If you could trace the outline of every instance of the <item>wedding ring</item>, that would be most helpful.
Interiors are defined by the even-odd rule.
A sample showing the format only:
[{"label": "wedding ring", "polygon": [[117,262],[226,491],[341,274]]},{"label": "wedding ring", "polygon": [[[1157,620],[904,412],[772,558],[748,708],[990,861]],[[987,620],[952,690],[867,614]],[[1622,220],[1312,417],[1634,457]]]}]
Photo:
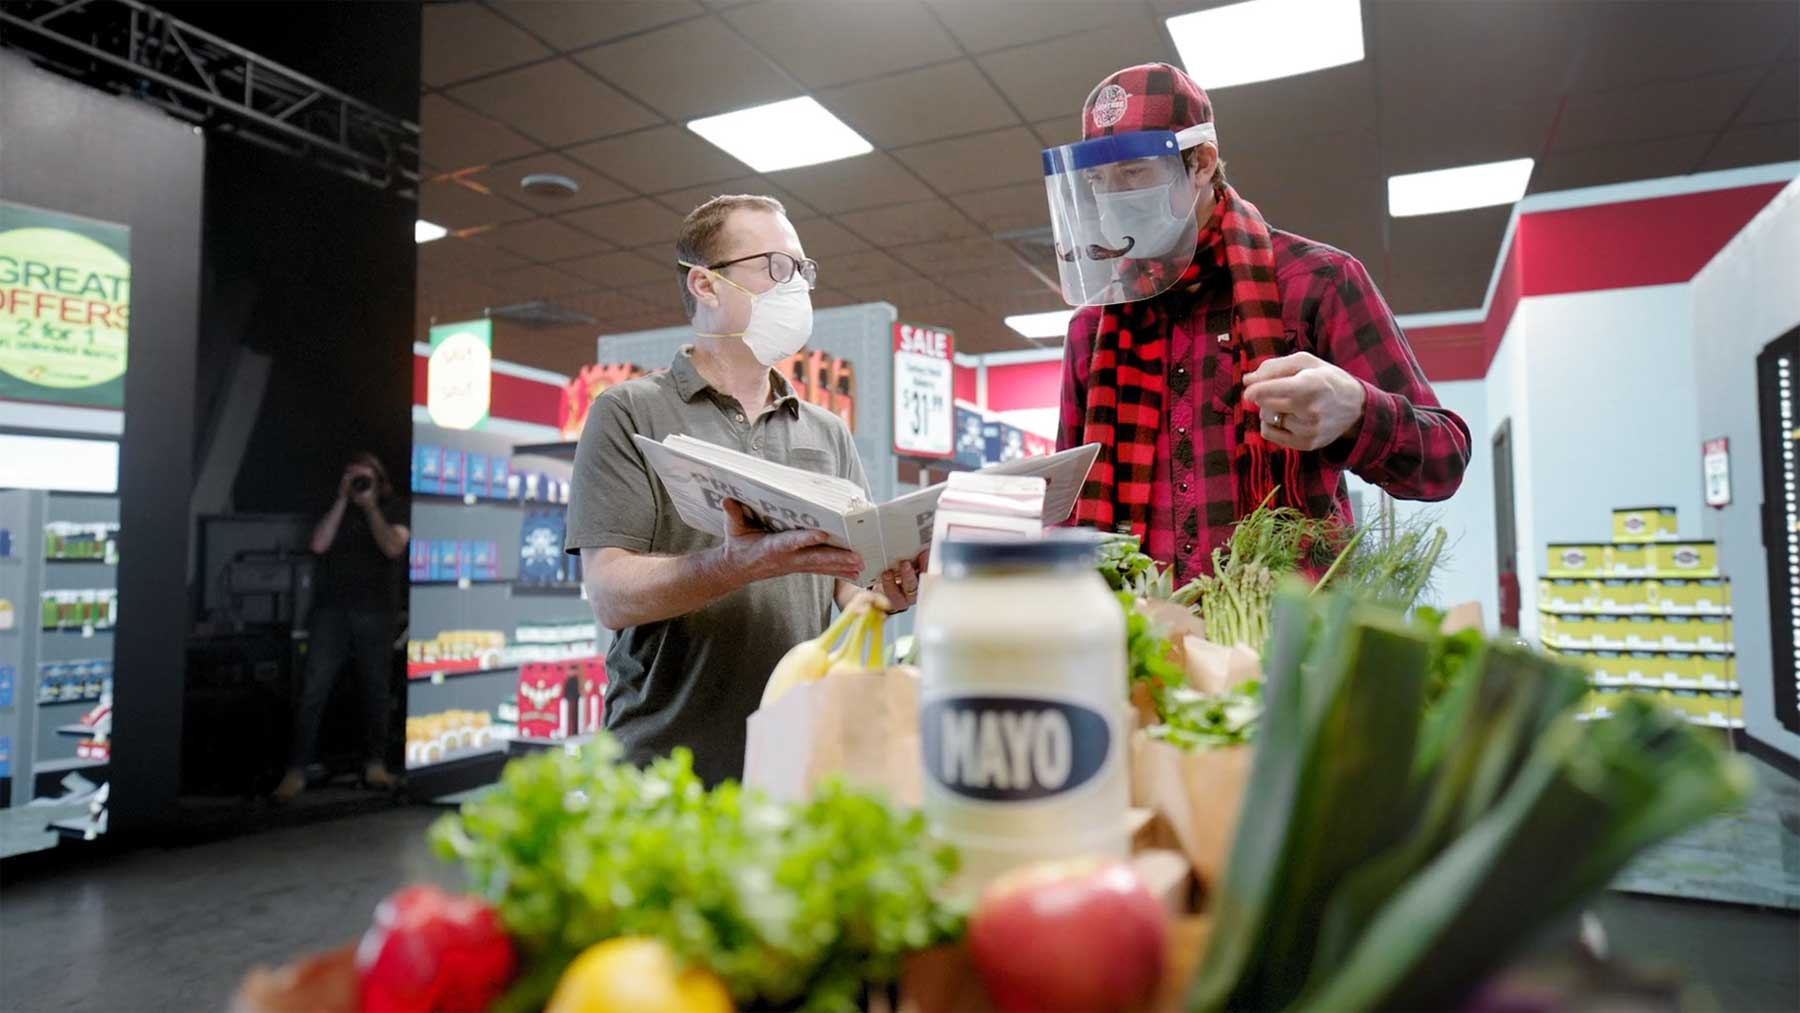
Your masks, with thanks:
[{"label": "wedding ring", "polygon": [[1271,413],[1268,417],[1269,425],[1273,428],[1282,428],[1282,421],[1283,417],[1281,413]]}]

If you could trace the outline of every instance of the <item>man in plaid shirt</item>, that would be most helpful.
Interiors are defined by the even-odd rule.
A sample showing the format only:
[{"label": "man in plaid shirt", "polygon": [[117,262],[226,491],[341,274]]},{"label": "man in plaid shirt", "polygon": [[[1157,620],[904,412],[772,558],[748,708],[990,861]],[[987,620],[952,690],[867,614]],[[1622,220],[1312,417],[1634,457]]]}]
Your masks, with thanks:
[{"label": "man in plaid shirt", "polygon": [[[1348,470],[1402,499],[1443,500],[1458,489],[1470,455],[1470,432],[1462,418],[1440,406],[1392,314],[1362,264],[1346,253],[1266,225],[1257,211],[1225,182],[1209,100],[1187,74],[1163,63],[1120,70],[1096,87],[1083,108],[1083,143],[1045,152],[1065,297],[1081,308],[1071,322],[1065,347],[1058,448],[1098,441],[1103,448],[1078,507],[1077,523],[1139,534],[1149,555],[1173,566],[1178,583],[1210,570],[1212,550],[1226,541],[1235,522],[1269,496],[1319,517],[1351,518],[1344,473]],[[1153,137],[1167,150],[1163,158],[1135,158]],[[1147,198],[1145,187],[1171,196]]]}]

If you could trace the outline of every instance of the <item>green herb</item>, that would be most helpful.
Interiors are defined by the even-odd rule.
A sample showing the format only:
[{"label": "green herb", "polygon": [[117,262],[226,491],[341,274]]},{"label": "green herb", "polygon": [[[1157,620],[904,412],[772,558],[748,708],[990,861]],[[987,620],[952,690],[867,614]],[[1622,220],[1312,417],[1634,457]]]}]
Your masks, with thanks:
[{"label": "green herb", "polygon": [[1252,680],[1223,693],[1209,694],[1184,686],[1166,689],[1158,695],[1156,701],[1160,723],[1147,729],[1151,737],[1191,751],[1246,744],[1253,740],[1262,712],[1261,681]]},{"label": "green herb", "polygon": [[1131,684],[1146,684],[1153,694],[1161,690],[1186,685],[1185,672],[1175,658],[1173,645],[1162,628],[1136,610],[1136,597],[1128,591],[1119,591],[1116,596],[1126,618],[1128,673]]},{"label": "green herb", "polygon": [[1131,590],[1147,582],[1158,579],[1160,568],[1154,559],[1141,551],[1141,541],[1135,536],[1123,534],[1108,534],[1101,537],[1098,553],[1098,569],[1114,591]]},{"label": "green herb", "polygon": [[904,815],[876,797],[828,783],[809,804],[778,803],[729,782],[708,792],[694,774],[686,749],[641,770],[618,762],[617,744],[604,738],[578,752],[557,751],[510,762],[497,789],[435,825],[431,836],[440,855],[461,862],[474,888],[495,903],[524,956],[523,974],[504,1005],[513,1010],[540,1009],[567,963],[592,943],[627,934],[662,939],[678,956],[716,973],[740,1002],[802,1002],[807,1010],[854,1010],[865,983],[893,981],[905,954],[958,936],[961,914],[934,898],[955,865],[954,853],[929,839],[921,815]]},{"label": "green herb", "polygon": [[1265,655],[1265,702],[1244,809],[1218,899],[1210,946],[1190,997],[1190,1010],[1448,1008],[1523,942],[1606,884],[1635,853],[1731,805],[1748,791],[1747,769],[1678,717],[1631,700],[1609,722],[1578,723],[1574,712],[1585,689],[1582,672],[1514,644],[1484,642],[1472,630],[1442,637],[1435,612],[1408,620],[1397,606],[1374,606],[1348,595],[1293,591],[1278,595],[1273,633]]},{"label": "green herb", "polygon": [[1273,492],[1256,509],[1236,523],[1226,544],[1212,550],[1212,572],[1195,578],[1171,596],[1176,602],[1191,606],[1207,623],[1207,638],[1224,646],[1242,644],[1260,652],[1268,640],[1270,611],[1276,588],[1286,576],[1315,561],[1342,540],[1336,522],[1309,517],[1295,508],[1271,506]]}]

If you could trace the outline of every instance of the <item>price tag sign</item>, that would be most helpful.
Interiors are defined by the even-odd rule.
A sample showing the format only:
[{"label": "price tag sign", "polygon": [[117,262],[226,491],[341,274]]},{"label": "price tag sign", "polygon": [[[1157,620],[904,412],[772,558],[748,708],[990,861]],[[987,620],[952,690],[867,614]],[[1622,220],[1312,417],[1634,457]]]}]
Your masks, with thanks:
[{"label": "price tag sign", "polygon": [[954,368],[954,335],[949,330],[897,322],[894,329],[894,446],[896,453],[912,457],[952,458],[955,450]]},{"label": "price tag sign", "polygon": [[1705,502],[1708,506],[1721,509],[1730,504],[1732,500],[1729,460],[1729,444],[1728,437],[1705,441],[1703,445],[1703,473]]}]

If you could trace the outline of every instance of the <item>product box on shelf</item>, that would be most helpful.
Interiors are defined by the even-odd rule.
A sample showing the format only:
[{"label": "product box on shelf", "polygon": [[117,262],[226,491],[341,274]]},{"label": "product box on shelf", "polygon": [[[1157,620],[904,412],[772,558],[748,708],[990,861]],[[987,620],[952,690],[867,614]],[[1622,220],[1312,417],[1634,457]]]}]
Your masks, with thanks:
[{"label": "product box on shelf", "polygon": [[76,755],[78,759],[96,761],[108,761],[110,757],[110,740],[84,739],[78,743]]},{"label": "product box on shelf", "polygon": [[566,561],[570,558],[564,551],[566,512],[559,507],[526,510],[521,529],[519,582],[532,585],[561,584],[567,580],[568,569]]},{"label": "product box on shelf", "polygon": [[464,752],[487,749],[494,744],[492,715],[482,711],[453,710],[407,717],[405,728],[405,763],[411,769],[442,762]]},{"label": "product box on shelf", "polygon": [[1596,543],[1548,543],[1546,575],[1552,578],[1584,578],[1604,576],[1603,550],[1607,547]]},{"label": "product box on shelf", "polygon": [[569,699],[570,675],[564,663],[529,663],[521,666],[518,687],[518,735],[523,738],[553,740],[566,738],[573,734],[576,701]]},{"label": "product box on shelf", "polygon": [[414,446],[412,474],[412,488],[413,492],[436,493],[440,491],[441,449],[435,446],[420,444]]},{"label": "product box on shelf", "polygon": [[489,495],[489,459],[487,455],[471,451],[465,453],[463,465],[464,485],[464,495],[485,498]]},{"label": "product box on shelf", "polygon": [[1641,544],[1610,544],[1602,547],[1602,572],[1604,576],[1621,577],[1638,577],[1649,576],[1652,571],[1652,547]]},{"label": "product box on shelf", "polygon": [[476,540],[469,542],[465,548],[468,559],[468,574],[473,580],[498,580],[499,576],[498,543],[494,541]]},{"label": "product box on shelf", "polygon": [[574,663],[580,675],[578,734],[587,735],[596,733],[604,729],[604,694],[607,683],[604,659],[596,657],[581,660]]},{"label": "product box on shelf", "polygon": [[16,671],[13,665],[0,665],[0,708],[12,708],[15,704],[16,680]]},{"label": "product box on shelf", "polygon": [[429,581],[457,581],[460,577],[461,543],[453,539],[433,540],[431,554],[432,558]]},{"label": "product box on shelf", "polygon": [[1651,611],[1660,611],[1666,608],[1683,609],[1728,610],[1732,603],[1730,582],[1723,578],[1703,579],[1653,579],[1642,582],[1646,601]]},{"label": "product box on shelf", "polygon": [[1733,644],[1732,619],[1720,616],[1684,616],[1641,615],[1629,617],[1625,640],[1627,646],[1664,650],[1695,651],[1729,651]]},{"label": "product box on shelf", "polygon": [[442,451],[439,476],[439,492],[448,495],[460,495],[464,494],[463,475],[463,452],[447,448]]},{"label": "product box on shelf", "polygon": [[1716,542],[1708,541],[1689,541],[1685,542],[1669,542],[1646,546],[1651,575],[1662,577],[1715,578],[1719,576]]},{"label": "product box on shelf", "polygon": [[415,582],[430,580],[432,556],[432,542],[428,539],[413,537],[409,543],[409,579]]},{"label": "product box on shelf", "polygon": [[1612,515],[1614,540],[1618,542],[1642,542],[1675,539],[1679,537],[1676,508],[1671,506],[1650,506],[1644,507],[1614,508]]},{"label": "product box on shelf", "polygon": [[17,623],[17,610],[10,599],[0,598],[0,632],[7,632],[16,629]]},{"label": "product box on shelf", "polygon": [[0,559],[12,559],[14,538],[10,528],[0,527]]},{"label": "product box on shelf", "polygon": [[0,778],[11,778],[11,771],[12,738],[8,735],[0,735]]},{"label": "product box on shelf", "polygon": [[509,491],[510,481],[510,468],[509,459],[502,455],[493,455],[489,461],[488,495],[495,499],[508,499],[513,495]]}]

